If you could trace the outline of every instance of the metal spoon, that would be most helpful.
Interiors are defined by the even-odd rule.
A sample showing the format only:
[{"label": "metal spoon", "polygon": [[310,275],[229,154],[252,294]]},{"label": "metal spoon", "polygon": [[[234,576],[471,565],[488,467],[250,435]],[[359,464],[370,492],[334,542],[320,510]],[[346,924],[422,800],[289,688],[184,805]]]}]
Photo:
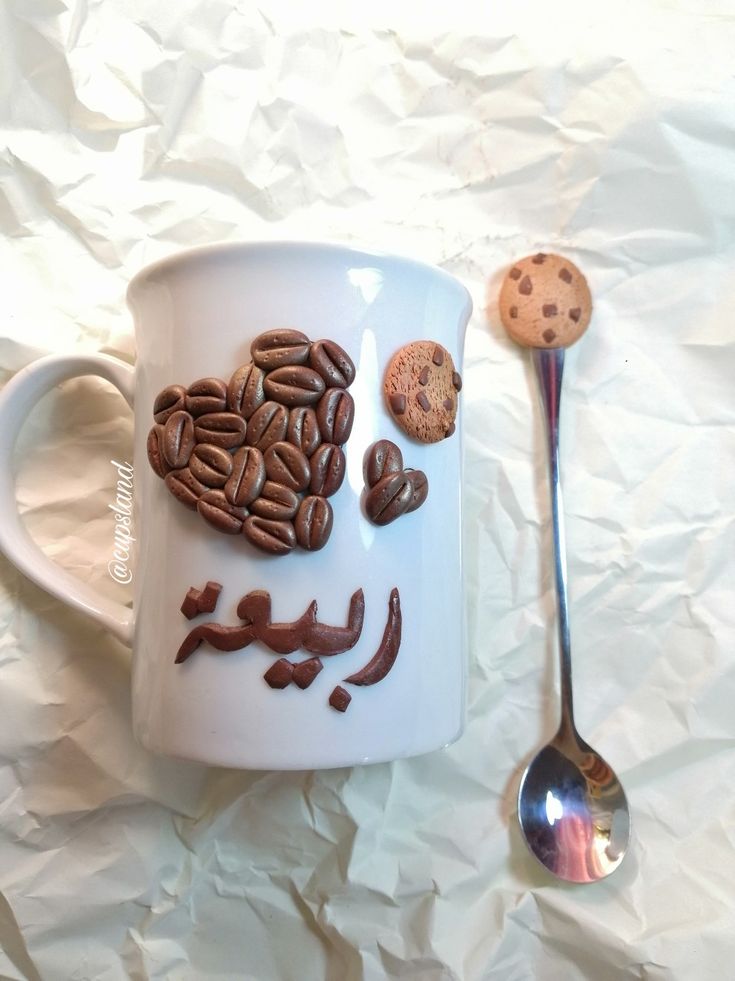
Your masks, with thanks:
[{"label": "metal spoon", "polygon": [[565,349],[533,349],[533,359],[546,420],[550,475],[555,576],[557,597],[561,684],[561,723],[555,736],[534,758],[526,769],[520,784],[518,803],[519,822],[527,844],[538,860],[557,877],[574,883],[591,882],[606,877],[619,866],[626,852],[630,835],[630,814],[625,794],[619,780],[605,760],[580,737],[575,727],[573,713],[570,640],[568,618],[564,529],[559,464],[559,413]]}]

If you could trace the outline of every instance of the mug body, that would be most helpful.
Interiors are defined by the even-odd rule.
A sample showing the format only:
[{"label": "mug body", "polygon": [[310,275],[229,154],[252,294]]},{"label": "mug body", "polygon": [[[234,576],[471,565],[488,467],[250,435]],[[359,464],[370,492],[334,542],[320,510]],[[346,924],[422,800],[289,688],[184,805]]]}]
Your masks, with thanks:
[{"label": "mug body", "polygon": [[[137,558],[133,674],[133,712],[136,737],[152,751],[218,765],[259,769],[308,769],[384,761],[426,752],[450,743],[460,735],[464,722],[466,669],[461,558],[461,425],[453,436],[431,445],[412,441],[397,428],[383,401],[383,375],[391,357],[406,343],[424,339],[442,343],[460,369],[465,328],[472,307],[468,292],[447,273],[415,261],[333,245],[285,242],[218,246],[192,250],[148,267],[132,281],[128,295],[136,330],[135,456]],[[350,391],[356,408],[352,433],[345,447],[346,471],[342,486],[330,500],[334,513],[332,534],[324,548],[275,556],[259,552],[241,535],[222,535],[172,496],[149,464],[146,449],[156,395],[167,386],[213,376],[228,381],[238,367],[250,361],[250,345],[257,335],[276,328],[296,328],[314,341],[327,338],[342,346],[357,367]],[[347,625],[352,594],[362,589],[365,616],[358,642],[347,652],[321,658],[321,670],[308,687],[272,688],[263,677],[282,655],[257,640],[229,653],[204,642],[184,663],[175,663],[176,654],[192,628],[207,621],[235,629],[248,621],[236,612],[241,598],[255,590],[269,593],[273,623],[297,621],[316,600],[320,624]],[[367,447],[384,437],[401,447],[405,466],[426,472],[430,492],[422,507],[381,528],[365,518],[363,462]],[[357,686],[344,681],[369,663],[381,647],[390,619],[392,590],[400,596],[401,638],[393,666],[377,683]],[[188,620],[180,610],[189,588],[200,588],[209,580],[223,586],[214,611]],[[353,696],[345,711],[337,711],[328,700],[337,685]],[[299,650],[287,658],[294,665],[314,655]]]}]

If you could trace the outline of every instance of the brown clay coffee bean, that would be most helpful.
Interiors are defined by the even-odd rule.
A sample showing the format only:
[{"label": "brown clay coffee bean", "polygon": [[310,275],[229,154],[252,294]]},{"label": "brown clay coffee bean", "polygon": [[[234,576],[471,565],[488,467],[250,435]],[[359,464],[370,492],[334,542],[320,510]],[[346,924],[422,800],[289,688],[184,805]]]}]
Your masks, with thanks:
[{"label": "brown clay coffee bean", "polygon": [[265,400],[263,385],[265,375],[262,369],[250,362],[236,369],[227,387],[227,407],[229,411],[238,413],[247,421],[255,411]]},{"label": "brown clay coffee bean", "polygon": [[164,424],[173,412],[185,409],[186,390],[180,385],[169,385],[161,391],[154,401],[153,411],[155,421],[160,424]]},{"label": "brown clay coffee bean", "polygon": [[188,387],[186,395],[186,409],[192,416],[197,417],[205,414],[225,411],[227,402],[227,389],[225,384],[221,379],[213,377],[207,377],[194,382]]},{"label": "brown clay coffee bean", "polygon": [[258,497],[250,504],[250,510],[252,514],[272,520],[292,520],[296,515],[300,502],[299,496],[289,488],[270,480],[266,480]]},{"label": "brown clay coffee bean", "polygon": [[312,407],[304,406],[293,407],[289,412],[289,419],[286,440],[296,446],[309,458],[322,441],[316,414]]},{"label": "brown clay coffee bean", "polygon": [[200,515],[217,530],[223,533],[233,535],[238,534],[242,531],[243,523],[248,514],[247,509],[234,506],[227,499],[223,490],[208,490],[198,499],[197,508]]},{"label": "brown clay coffee bean", "polygon": [[177,469],[186,467],[195,444],[194,427],[192,416],[187,412],[179,410],[173,413],[168,419],[164,428],[161,444],[164,458],[171,469]]},{"label": "brown clay coffee bean", "polygon": [[276,521],[267,519],[251,514],[244,522],[242,532],[245,538],[260,550],[275,555],[285,555],[296,547],[296,538],[293,524],[288,521]]},{"label": "brown clay coffee bean", "polygon": [[365,510],[370,521],[377,525],[385,525],[391,522],[406,512],[413,496],[414,490],[413,483],[405,472],[400,472],[386,475],[372,488],[368,492],[365,499]]},{"label": "brown clay coffee bean", "polygon": [[284,441],[280,441],[273,444],[265,451],[264,456],[266,473],[269,480],[279,483],[297,492],[304,490],[309,484],[311,473],[308,459],[299,449],[290,443]]},{"label": "brown clay coffee bean", "polygon": [[264,381],[264,389],[267,397],[289,407],[305,405],[312,405],[318,402],[325,390],[325,383],[319,374],[312,369],[303,365],[289,365],[275,369],[267,374]]},{"label": "brown clay coffee bean", "polygon": [[411,481],[413,488],[413,494],[405,513],[409,513],[417,509],[426,501],[428,494],[428,480],[425,473],[420,470],[409,470],[404,471]]},{"label": "brown clay coffee bean", "polygon": [[340,487],[344,479],[346,463],[343,451],[336,444],[322,443],[315,452],[310,459],[311,474],[310,489],[312,494],[325,497],[332,496]]},{"label": "brown clay coffee bean", "polygon": [[163,425],[154,425],[150,431],[147,438],[147,453],[149,462],[156,475],[163,479],[169,471],[171,469],[167,463],[164,456],[162,444],[164,429]]},{"label": "brown clay coffee bean", "polygon": [[190,463],[190,470],[196,479],[209,488],[220,488],[224,487],[233,470],[233,460],[230,454],[222,448],[215,445],[204,443],[196,446],[191,456]]},{"label": "brown clay coffee bean", "polygon": [[209,413],[198,417],[194,424],[195,439],[199,443],[209,443],[230,450],[240,446],[245,442],[247,424],[241,416],[232,412]]},{"label": "brown clay coffee bean", "polygon": [[196,510],[198,499],[207,491],[207,487],[195,478],[189,467],[169,472],[165,479],[166,486],[172,495],[189,509]]},{"label": "brown clay coffee bean", "polygon": [[308,337],[299,331],[292,329],[276,329],[264,333],[255,338],[251,346],[251,354],[256,365],[268,371],[285,366],[305,364],[309,356],[310,344]]},{"label": "brown clay coffee bean", "polygon": [[388,439],[381,439],[372,445],[366,453],[364,464],[364,474],[365,482],[368,488],[374,487],[382,477],[392,473],[397,473],[403,469],[403,463],[402,454],[398,446]]},{"label": "brown clay coffee bean", "polygon": [[233,467],[232,472],[223,488],[228,501],[232,504],[239,507],[247,507],[261,494],[266,478],[265,465],[263,455],[256,447],[242,447],[233,454]]},{"label": "brown clay coffee bean", "polygon": [[294,524],[297,542],[304,550],[315,551],[321,549],[327,542],[331,533],[333,521],[333,512],[330,504],[324,497],[312,495],[304,498],[299,507]]},{"label": "brown clay coffee bean", "polygon": [[332,387],[347,388],[355,379],[355,366],[348,354],[335,342],[328,340],[319,340],[311,345],[309,356],[309,365],[321,375],[327,386]]},{"label": "brown clay coffee bean", "polygon": [[316,408],[316,413],[322,438],[325,442],[343,445],[349,438],[354,420],[354,402],[351,395],[342,388],[330,388],[325,391]]},{"label": "brown clay coffee bean", "polygon": [[289,418],[288,409],[274,401],[265,401],[252,415],[248,423],[246,437],[246,444],[255,446],[263,452],[275,442],[285,440]]}]

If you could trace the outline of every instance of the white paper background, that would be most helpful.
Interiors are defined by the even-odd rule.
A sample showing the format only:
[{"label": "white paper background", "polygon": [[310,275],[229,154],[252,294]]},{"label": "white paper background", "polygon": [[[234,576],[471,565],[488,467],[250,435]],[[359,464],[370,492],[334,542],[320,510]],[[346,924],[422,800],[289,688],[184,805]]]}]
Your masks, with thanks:
[{"label": "white paper background", "polygon": [[[394,4],[371,9],[276,3],[7,0],[0,7],[0,365],[5,377],[44,352],[103,350],[134,358],[131,324],[122,299],[127,279],[144,263],[194,243],[262,237],[326,237],[398,251],[439,263],[469,286],[475,300],[465,359],[466,558],[472,660],[469,729],[451,750],[392,765],[317,773],[241,773],[153,759],[131,742],[127,652],[93,625],[46,596],[1,561],[0,973],[11,979],[462,979],[495,981],[724,978],[732,971],[735,889],[735,663],[733,467],[735,456],[735,190],[735,6],[731,3],[508,4],[505,11],[454,2],[442,15]],[[578,718],[581,731],[619,769],[634,811],[634,840],[623,868],[605,884],[579,888],[557,885],[527,857],[516,827],[514,797],[523,764],[554,727],[556,704],[545,472],[538,416],[525,357],[501,334],[493,303],[502,270],[515,256],[543,248],[562,250],[585,268],[597,303],[592,328],[567,359],[563,444]],[[28,524],[49,555],[111,595],[127,597],[108,577],[115,473],[108,460],[129,453],[132,425],[118,395],[85,380],[49,396],[28,421],[19,456],[18,497]]]}]

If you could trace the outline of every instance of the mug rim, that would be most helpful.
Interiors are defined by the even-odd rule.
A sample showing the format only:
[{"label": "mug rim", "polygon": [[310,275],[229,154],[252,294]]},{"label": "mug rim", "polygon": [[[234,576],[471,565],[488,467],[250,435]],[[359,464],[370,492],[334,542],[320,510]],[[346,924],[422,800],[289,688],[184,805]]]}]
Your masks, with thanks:
[{"label": "mug rim", "polygon": [[191,260],[252,251],[280,251],[304,248],[332,253],[341,253],[357,258],[401,264],[418,272],[430,273],[442,279],[447,285],[457,289],[471,306],[472,300],[470,293],[458,278],[435,264],[400,254],[374,248],[357,246],[337,241],[295,238],[291,239],[276,239],[224,241],[195,246],[179,250],[143,266],[131,279],[126,290],[126,302],[130,305],[132,294],[149,280],[157,275],[164,274]]}]

